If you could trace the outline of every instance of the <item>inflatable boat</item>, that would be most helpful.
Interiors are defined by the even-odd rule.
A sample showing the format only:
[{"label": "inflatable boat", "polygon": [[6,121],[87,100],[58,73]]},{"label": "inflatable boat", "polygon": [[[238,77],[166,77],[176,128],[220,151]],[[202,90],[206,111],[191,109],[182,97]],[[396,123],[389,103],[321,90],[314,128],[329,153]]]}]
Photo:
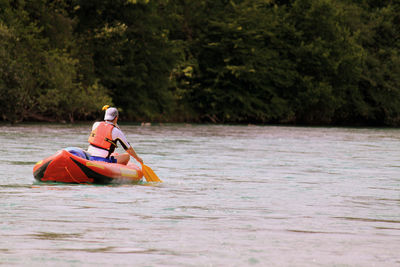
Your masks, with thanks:
[{"label": "inflatable boat", "polygon": [[43,182],[81,183],[100,184],[127,183],[138,182],[143,178],[143,173],[140,167],[130,162],[126,165],[89,160],[89,156],[87,152],[79,148],[67,148],[57,152],[53,155],[40,161],[34,166],[33,171],[34,178],[38,181]]}]

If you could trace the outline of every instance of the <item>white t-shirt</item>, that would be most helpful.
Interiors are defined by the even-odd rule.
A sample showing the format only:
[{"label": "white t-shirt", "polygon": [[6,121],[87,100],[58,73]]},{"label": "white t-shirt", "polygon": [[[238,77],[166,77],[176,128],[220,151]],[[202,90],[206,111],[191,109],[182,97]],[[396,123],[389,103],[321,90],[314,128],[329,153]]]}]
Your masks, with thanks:
[{"label": "white t-shirt", "polygon": [[[122,146],[125,150],[129,149],[131,147],[125,136],[121,130],[117,127],[114,127],[112,131],[112,138],[115,142],[115,144],[118,140]],[[109,152],[106,150],[89,145],[88,150],[92,157],[93,156],[106,158],[107,157]],[[100,123],[101,122],[95,122],[92,127],[92,131],[98,127]],[[112,124],[112,122],[106,121],[106,123]]]}]

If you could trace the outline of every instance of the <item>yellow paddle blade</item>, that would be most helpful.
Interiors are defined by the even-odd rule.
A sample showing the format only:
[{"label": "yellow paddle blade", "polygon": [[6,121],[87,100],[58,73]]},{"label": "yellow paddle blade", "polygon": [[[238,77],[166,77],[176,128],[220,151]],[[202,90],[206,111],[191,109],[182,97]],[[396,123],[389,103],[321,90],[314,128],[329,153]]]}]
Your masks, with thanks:
[{"label": "yellow paddle blade", "polygon": [[151,168],[144,164],[142,164],[142,170],[147,182],[163,182],[159,178],[154,172]]}]

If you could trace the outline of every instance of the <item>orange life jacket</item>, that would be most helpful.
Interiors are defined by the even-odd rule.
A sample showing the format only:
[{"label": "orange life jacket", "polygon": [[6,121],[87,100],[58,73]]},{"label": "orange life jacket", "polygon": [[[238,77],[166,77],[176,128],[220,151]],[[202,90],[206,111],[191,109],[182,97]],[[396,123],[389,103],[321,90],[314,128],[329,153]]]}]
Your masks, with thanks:
[{"label": "orange life jacket", "polygon": [[117,145],[116,144],[112,139],[112,131],[115,126],[115,125],[104,122],[101,122],[98,126],[98,127],[93,130],[90,135],[88,141],[91,145],[111,152],[114,150]]}]

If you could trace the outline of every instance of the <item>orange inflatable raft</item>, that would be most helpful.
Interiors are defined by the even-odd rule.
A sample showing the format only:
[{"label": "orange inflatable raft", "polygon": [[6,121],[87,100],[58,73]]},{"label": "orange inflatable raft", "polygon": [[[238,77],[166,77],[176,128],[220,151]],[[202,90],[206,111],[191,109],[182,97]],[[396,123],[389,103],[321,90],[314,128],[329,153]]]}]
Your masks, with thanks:
[{"label": "orange inflatable raft", "polygon": [[33,169],[33,174],[35,179],[41,182],[83,183],[99,184],[128,183],[137,182],[141,180],[143,176],[142,170],[136,165],[132,163],[125,165],[114,163],[109,163],[97,161],[90,161],[87,153],[81,149],[77,148],[66,148],[49,157],[38,162]]}]

